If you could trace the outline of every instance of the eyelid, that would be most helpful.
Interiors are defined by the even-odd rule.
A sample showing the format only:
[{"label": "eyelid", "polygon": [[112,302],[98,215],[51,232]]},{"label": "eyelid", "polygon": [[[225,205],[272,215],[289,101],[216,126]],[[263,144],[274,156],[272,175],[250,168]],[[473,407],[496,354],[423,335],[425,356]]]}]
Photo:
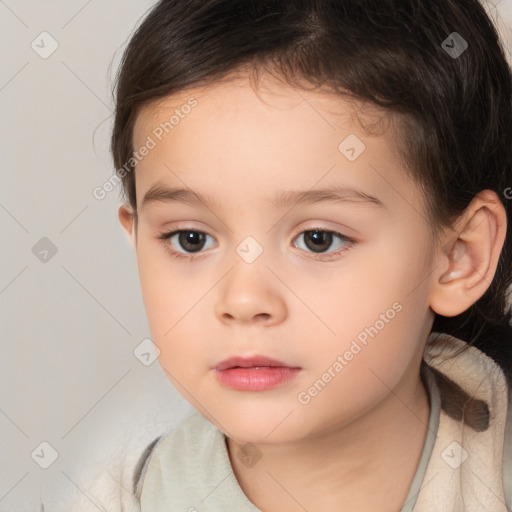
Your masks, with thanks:
[{"label": "eyelid", "polygon": [[[346,231],[355,232],[354,228],[349,228],[348,226],[336,227],[332,228],[324,225],[321,225],[330,221],[304,221],[307,222],[317,223],[310,226],[305,227],[301,224],[297,229],[293,230],[293,238],[305,231],[317,230],[327,232],[338,233],[348,239],[355,241],[355,239],[350,235],[345,234]],[[197,228],[189,223],[194,221],[187,221],[182,223],[178,222],[172,224],[171,228],[160,228],[160,234],[169,233],[173,231],[194,231],[199,233],[203,233],[210,236],[215,239],[215,237],[205,230],[201,228]]]}]

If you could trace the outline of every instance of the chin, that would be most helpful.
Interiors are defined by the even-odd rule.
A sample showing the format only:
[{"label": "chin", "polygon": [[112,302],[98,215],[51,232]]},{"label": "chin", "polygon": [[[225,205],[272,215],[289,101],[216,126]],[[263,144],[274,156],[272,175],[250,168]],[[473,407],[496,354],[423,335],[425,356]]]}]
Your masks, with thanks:
[{"label": "chin", "polygon": [[208,416],[207,419],[226,435],[238,443],[242,444],[249,443],[260,445],[267,445],[287,443],[298,439],[304,435],[304,428],[297,429],[294,425],[298,419],[293,417],[293,413],[286,419],[287,414],[264,414],[260,411],[255,410],[253,414],[246,411],[242,412],[234,410],[225,414],[217,414],[218,422]]}]

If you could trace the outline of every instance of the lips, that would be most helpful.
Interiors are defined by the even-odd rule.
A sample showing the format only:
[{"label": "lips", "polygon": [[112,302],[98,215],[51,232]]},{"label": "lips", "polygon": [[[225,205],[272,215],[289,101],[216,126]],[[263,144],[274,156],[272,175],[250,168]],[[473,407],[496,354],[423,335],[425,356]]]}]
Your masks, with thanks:
[{"label": "lips", "polygon": [[263,356],[258,355],[246,358],[237,356],[226,359],[215,366],[215,370],[222,370],[239,367],[242,368],[271,367],[299,368],[301,367],[292,366],[284,362]]},{"label": "lips", "polygon": [[223,361],[213,368],[216,377],[219,383],[225,387],[239,391],[268,391],[284,385],[296,377],[302,371],[302,367],[293,367],[286,363],[264,356],[257,355],[249,357],[232,357]]}]

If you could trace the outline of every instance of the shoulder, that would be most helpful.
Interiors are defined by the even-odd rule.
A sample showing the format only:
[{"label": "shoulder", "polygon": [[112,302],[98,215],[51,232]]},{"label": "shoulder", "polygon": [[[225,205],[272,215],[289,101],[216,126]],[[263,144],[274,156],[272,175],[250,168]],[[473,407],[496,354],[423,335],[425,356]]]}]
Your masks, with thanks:
[{"label": "shoulder", "polygon": [[131,482],[134,496],[140,501],[144,479],[150,461],[156,452],[161,451],[170,452],[173,456],[187,458],[186,450],[192,446],[197,445],[198,440],[208,443],[208,438],[212,438],[217,435],[217,431],[213,425],[209,422],[196,410],[195,410],[187,416],[178,427],[163,433],[154,438],[144,449],[140,454],[132,475]]},{"label": "shoulder", "polygon": [[[504,496],[503,500],[512,510],[512,398],[510,380],[501,365],[479,349],[449,335],[434,333],[438,339],[427,345],[424,358],[433,374],[440,397],[444,429],[438,432],[438,441],[442,441],[441,449],[449,445],[449,441],[457,440],[467,456],[461,462],[460,472],[465,476],[460,485],[474,480],[475,489],[480,486],[477,476],[493,487],[496,495]],[[466,484],[466,500],[474,491]],[[444,440],[443,433],[450,434]],[[442,458],[442,453],[436,459]]]},{"label": "shoulder", "polygon": [[131,480],[132,492],[139,501],[142,489],[142,483],[143,479],[142,477],[145,472],[149,458],[152,452],[158,443],[163,437],[163,435],[159,435],[153,440],[149,443],[139,457],[134,470]]},{"label": "shoulder", "polygon": [[474,400],[480,400],[490,406],[508,402],[510,382],[504,370],[495,360],[475,346],[469,345],[465,342],[448,334],[432,333],[424,353],[424,360],[433,371],[441,392],[442,398],[455,400],[456,394],[468,395]]},{"label": "shoulder", "polygon": [[[204,508],[203,496],[208,496],[208,505],[210,510],[256,510],[241,489],[232,468],[225,435],[206,415],[194,411],[177,429],[157,442],[142,464],[144,467],[139,481],[140,505],[143,510],[200,510]],[[220,480],[223,486],[218,486]],[[212,488],[217,491],[212,494]]]}]

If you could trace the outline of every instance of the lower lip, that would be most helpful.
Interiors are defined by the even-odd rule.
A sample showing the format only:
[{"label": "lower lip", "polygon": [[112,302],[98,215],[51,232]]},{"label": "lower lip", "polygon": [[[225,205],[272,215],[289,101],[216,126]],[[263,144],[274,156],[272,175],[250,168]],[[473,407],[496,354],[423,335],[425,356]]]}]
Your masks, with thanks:
[{"label": "lower lip", "polygon": [[237,367],[221,370],[215,370],[217,378],[221,384],[233,389],[247,391],[261,391],[275,388],[291,380],[300,372],[301,368],[279,367],[262,367],[258,369]]}]

